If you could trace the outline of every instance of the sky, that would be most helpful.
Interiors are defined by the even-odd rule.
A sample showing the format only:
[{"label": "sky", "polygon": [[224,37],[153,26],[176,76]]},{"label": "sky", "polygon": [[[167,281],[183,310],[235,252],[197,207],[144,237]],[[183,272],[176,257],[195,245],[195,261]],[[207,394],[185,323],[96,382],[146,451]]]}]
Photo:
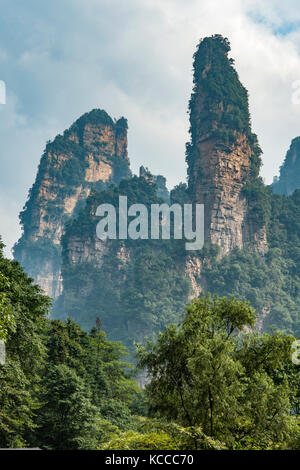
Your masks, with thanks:
[{"label": "sky", "polygon": [[187,108],[192,86],[192,57],[200,38],[217,33],[228,37],[232,47],[231,55],[242,82],[249,92],[253,131],[257,133],[263,152],[263,167],[261,173],[268,185],[277,173],[292,139],[300,134],[300,102],[293,100],[293,86],[300,78],[300,3],[294,0],[167,0],[48,0],[0,0],[0,79],[6,83],[6,104],[0,104],[0,233],[6,246],[6,255],[11,257],[11,248],[20,236],[18,214],[26,202],[28,192],[34,181],[38,164],[46,143],[71,125],[82,114],[94,108],[104,109],[113,117],[126,116],[129,124],[129,155],[133,171],[137,173],[140,165],[148,166],[152,173],[166,175],[169,188],[186,179],[185,144],[188,140],[188,119]]}]

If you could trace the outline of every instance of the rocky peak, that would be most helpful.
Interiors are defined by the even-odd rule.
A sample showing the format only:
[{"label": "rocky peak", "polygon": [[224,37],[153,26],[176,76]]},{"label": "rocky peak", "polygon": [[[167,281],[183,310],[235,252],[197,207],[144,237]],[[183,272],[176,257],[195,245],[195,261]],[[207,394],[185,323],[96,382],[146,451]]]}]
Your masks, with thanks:
[{"label": "rocky peak", "polygon": [[127,150],[127,121],[123,118],[115,121],[104,111],[97,108],[81,117],[62,135],[58,135],[52,142],[48,142],[40,162],[36,180],[29,193],[29,198],[20,216],[21,223],[23,227],[23,235],[15,247],[15,256],[21,263],[28,273],[38,282],[48,295],[55,297],[60,293],[61,287],[60,264],[60,243],[66,221],[82,206],[92,188],[103,189],[107,183],[118,183],[130,174]]},{"label": "rocky peak", "polygon": [[[248,93],[239,80],[238,75],[233,65],[233,60],[228,57],[230,46],[228,39],[218,35],[201,40],[194,56],[194,86],[189,105],[190,115],[190,133],[191,139],[187,146],[186,158],[188,165],[189,192],[191,199],[194,203],[203,203],[205,207],[205,242],[220,245],[220,254],[226,254],[236,247],[242,249],[245,245],[256,241],[252,227],[250,234],[247,225],[247,216],[248,204],[242,190],[246,183],[257,178],[261,162],[260,157],[261,151],[256,137],[251,131],[250,116],[248,106]],[[264,251],[265,247],[259,246],[258,250]]]},{"label": "rocky peak", "polygon": [[126,118],[121,118],[115,122],[104,110],[94,109],[94,110],[81,116],[64,134],[64,136],[91,151],[97,154],[100,152],[102,156],[116,156],[125,160],[129,163],[127,151],[127,131],[128,127]]}]

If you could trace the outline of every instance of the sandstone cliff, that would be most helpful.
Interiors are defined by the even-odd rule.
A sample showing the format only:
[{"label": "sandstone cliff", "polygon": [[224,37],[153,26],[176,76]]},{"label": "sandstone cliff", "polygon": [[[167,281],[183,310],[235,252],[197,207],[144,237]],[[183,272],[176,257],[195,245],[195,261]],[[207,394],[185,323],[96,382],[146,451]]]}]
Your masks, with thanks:
[{"label": "sandstone cliff", "polygon": [[14,249],[15,257],[48,295],[55,298],[61,293],[62,286],[61,271],[61,250],[60,243],[66,221],[77,212],[88,196],[92,188],[102,189],[106,184],[111,183],[118,184],[122,178],[126,177],[130,174],[127,150],[127,121],[123,118],[113,121],[105,111],[96,109],[80,117],[63,135],[57,136],[54,141],[48,143],[41,159],[36,180],[29,193],[29,197],[20,218],[23,229],[23,235]]},{"label": "sandstone cliff", "polygon": [[265,227],[249,225],[247,218],[249,203],[243,192],[244,185],[258,177],[261,153],[256,137],[251,131],[247,91],[240,82],[233,65],[233,60],[228,58],[230,47],[228,41],[222,37],[217,35],[201,41],[194,56],[194,87],[190,102],[190,130],[191,140],[187,145],[187,156],[190,198],[195,203],[202,203],[205,207],[205,242],[219,245],[221,255],[227,254],[235,248],[242,249],[246,247],[262,253],[266,251]]}]

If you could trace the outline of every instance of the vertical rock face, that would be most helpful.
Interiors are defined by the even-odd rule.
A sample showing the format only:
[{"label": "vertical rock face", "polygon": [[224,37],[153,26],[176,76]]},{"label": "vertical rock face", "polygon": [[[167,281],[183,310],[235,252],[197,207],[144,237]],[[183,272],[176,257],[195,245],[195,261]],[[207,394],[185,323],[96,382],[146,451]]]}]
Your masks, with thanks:
[{"label": "vertical rock face", "polygon": [[278,194],[282,194],[288,196],[292,194],[296,189],[300,189],[300,136],[292,140],[290,147],[287,153],[283,164],[280,169],[280,178],[274,178],[274,182],[271,186],[273,191]]},{"label": "vertical rock face", "polygon": [[236,146],[230,153],[225,152],[220,149],[216,148],[214,142],[210,141],[203,142],[199,142],[197,149],[200,155],[210,156],[197,159],[194,170],[195,178],[201,173],[201,180],[195,187],[193,198],[195,202],[203,203],[205,207],[205,242],[216,244],[220,246],[222,254],[226,254],[236,247],[242,250],[243,246],[243,228],[247,207],[246,201],[240,194],[249,170],[249,160],[250,150],[246,140],[241,137]]},{"label": "vertical rock face", "polygon": [[263,234],[255,233],[261,231],[261,227],[254,227],[250,229],[247,225],[248,202],[243,193],[243,189],[246,183],[257,178],[260,166],[260,149],[256,137],[251,131],[247,91],[240,82],[237,74],[234,68],[232,59],[227,58],[230,47],[227,39],[218,35],[202,40],[194,56],[194,87],[190,102],[190,129],[191,141],[187,145],[187,156],[190,198],[195,203],[202,203],[205,207],[205,242],[219,245],[222,256],[235,248],[241,249],[252,244],[257,251],[265,252],[266,246],[261,242],[264,238]]},{"label": "vertical rock face", "polygon": [[83,205],[92,188],[103,189],[106,183],[119,183],[122,178],[126,177],[130,174],[127,150],[127,122],[123,117],[115,122],[103,110],[94,110],[80,117],[63,135],[57,136],[54,141],[48,143],[41,159],[36,180],[30,191],[28,200],[20,217],[23,228],[23,235],[15,247],[14,252],[16,258],[50,297],[57,297],[61,292],[61,252],[60,243],[66,221]]}]

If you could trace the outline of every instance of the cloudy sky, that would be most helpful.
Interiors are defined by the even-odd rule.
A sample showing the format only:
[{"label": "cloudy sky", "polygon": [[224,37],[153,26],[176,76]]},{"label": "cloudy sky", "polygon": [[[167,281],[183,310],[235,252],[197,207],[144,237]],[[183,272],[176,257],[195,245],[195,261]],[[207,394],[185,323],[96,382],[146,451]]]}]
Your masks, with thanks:
[{"label": "cloudy sky", "polygon": [[268,184],[276,174],[293,137],[300,135],[300,104],[292,103],[293,83],[300,78],[300,6],[297,0],[160,0],[25,0],[0,0],[0,80],[5,81],[7,89],[7,104],[0,106],[0,231],[9,255],[12,246],[19,236],[18,214],[26,200],[28,191],[34,180],[38,163],[46,142],[60,133],[82,114],[96,107],[103,108],[113,117],[126,116],[129,122],[129,153],[133,170],[137,172],[139,165],[144,164],[154,173],[165,174],[170,188],[187,177],[184,156],[188,125],[187,105],[192,85],[192,56],[200,38],[217,33],[227,36],[231,40],[233,58],[242,81],[249,91],[253,128],[258,135],[264,153],[262,174]]}]

